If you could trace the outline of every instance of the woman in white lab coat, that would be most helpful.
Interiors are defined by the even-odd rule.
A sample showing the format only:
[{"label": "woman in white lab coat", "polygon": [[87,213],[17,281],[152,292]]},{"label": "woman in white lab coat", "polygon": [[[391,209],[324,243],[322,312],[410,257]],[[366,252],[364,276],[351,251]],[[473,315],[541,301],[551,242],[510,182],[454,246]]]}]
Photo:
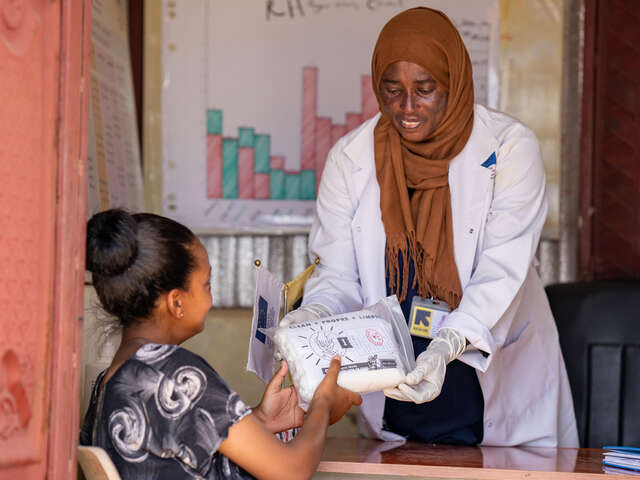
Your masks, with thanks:
[{"label": "woman in white lab coat", "polygon": [[425,7],[405,11],[389,21],[380,33],[372,59],[372,82],[382,112],[339,140],[328,155],[319,190],[316,217],[309,239],[310,258],[320,257],[320,264],[306,285],[303,306],[282,320],[287,323],[360,309],[390,294],[396,294],[409,320],[413,301],[448,305],[450,311],[438,332],[426,338],[417,329],[413,337],[417,366],[396,389],[365,395],[359,423],[362,435],[386,439],[402,437],[417,441],[459,444],[553,446],[577,447],[578,441],[572,399],[556,329],[542,285],[534,267],[534,257],[547,212],[544,169],[536,136],[516,119],[473,103],[473,86],[469,56],[457,30],[443,13]]}]

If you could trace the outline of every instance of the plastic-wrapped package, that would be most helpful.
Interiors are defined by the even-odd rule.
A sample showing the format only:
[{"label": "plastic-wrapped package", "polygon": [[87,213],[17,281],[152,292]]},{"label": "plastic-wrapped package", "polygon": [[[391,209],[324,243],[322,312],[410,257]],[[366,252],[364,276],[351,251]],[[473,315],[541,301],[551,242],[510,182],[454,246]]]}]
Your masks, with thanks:
[{"label": "plastic-wrapped package", "polygon": [[395,296],[382,299],[374,305],[360,311],[342,314],[264,331],[275,343],[282,356],[288,363],[293,382],[298,391],[301,407],[306,408],[329,366],[331,359],[336,355],[341,355],[342,361],[338,384],[343,387],[361,393],[365,393],[393,387],[404,381],[406,373],[414,368],[415,363],[412,343],[406,322]]}]

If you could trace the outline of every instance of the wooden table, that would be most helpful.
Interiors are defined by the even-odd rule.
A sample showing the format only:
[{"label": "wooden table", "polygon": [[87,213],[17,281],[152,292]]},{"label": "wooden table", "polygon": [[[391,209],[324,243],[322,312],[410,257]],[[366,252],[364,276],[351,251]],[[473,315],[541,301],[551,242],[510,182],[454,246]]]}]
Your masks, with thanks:
[{"label": "wooden table", "polygon": [[379,475],[395,478],[407,477],[486,480],[505,479],[585,479],[594,480],[640,479],[637,475],[605,475],[602,470],[602,449],[545,448],[463,447],[423,444],[410,442],[403,444],[351,438],[329,438],[315,478],[322,479],[345,479],[368,478]]}]

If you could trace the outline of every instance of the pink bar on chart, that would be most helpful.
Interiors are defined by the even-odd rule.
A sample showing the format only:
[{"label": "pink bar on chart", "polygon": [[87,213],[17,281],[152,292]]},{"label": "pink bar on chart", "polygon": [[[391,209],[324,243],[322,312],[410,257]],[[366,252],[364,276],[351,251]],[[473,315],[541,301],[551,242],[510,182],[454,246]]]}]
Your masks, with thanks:
[{"label": "pink bar on chart", "polygon": [[350,113],[346,113],[346,128],[347,132],[351,131],[359,126],[362,122],[362,116],[360,113],[356,113],[348,112]]},{"label": "pink bar on chart", "polygon": [[303,73],[302,96],[302,118],[301,141],[301,169],[313,169],[315,164],[315,136],[316,124],[318,88],[318,71],[317,67],[303,67]]},{"label": "pink bar on chart", "polygon": [[222,136],[218,134],[207,134],[207,198],[222,198],[223,173],[222,142]]},{"label": "pink bar on chart", "polygon": [[254,149],[250,147],[238,147],[238,198],[254,198],[254,162]]},{"label": "pink bar on chart", "polygon": [[316,117],[315,146],[315,156],[316,160],[315,167],[316,174],[315,178],[316,182],[316,192],[319,185],[321,177],[323,171],[327,156],[332,145],[331,140],[331,119],[327,117]]},{"label": "pink bar on chart", "polygon": [[273,170],[284,170],[285,162],[285,157],[283,156],[270,156],[270,169]]},{"label": "pink bar on chart", "polygon": [[338,140],[347,133],[346,125],[342,124],[334,124],[331,128],[331,146],[335,145]]},{"label": "pink bar on chart", "polygon": [[363,121],[368,119],[377,114],[379,110],[377,100],[373,92],[370,75],[361,75],[361,96],[362,118]]},{"label": "pink bar on chart", "polygon": [[254,176],[254,198],[259,199],[268,199],[270,195],[270,173],[256,173]]}]

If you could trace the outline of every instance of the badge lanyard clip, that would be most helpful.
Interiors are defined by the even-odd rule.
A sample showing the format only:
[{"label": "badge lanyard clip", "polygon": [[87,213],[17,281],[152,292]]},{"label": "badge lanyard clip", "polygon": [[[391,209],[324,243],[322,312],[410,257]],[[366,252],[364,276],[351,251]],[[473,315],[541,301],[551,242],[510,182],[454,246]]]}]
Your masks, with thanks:
[{"label": "badge lanyard clip", "polygon": [[415,295],[412,300],[410,313],[409,326],[411,335],[426,338],[433,338],[441,327],[450,310],[447,302],[436,300],[430,294],[429,298],[425,298]]}]

